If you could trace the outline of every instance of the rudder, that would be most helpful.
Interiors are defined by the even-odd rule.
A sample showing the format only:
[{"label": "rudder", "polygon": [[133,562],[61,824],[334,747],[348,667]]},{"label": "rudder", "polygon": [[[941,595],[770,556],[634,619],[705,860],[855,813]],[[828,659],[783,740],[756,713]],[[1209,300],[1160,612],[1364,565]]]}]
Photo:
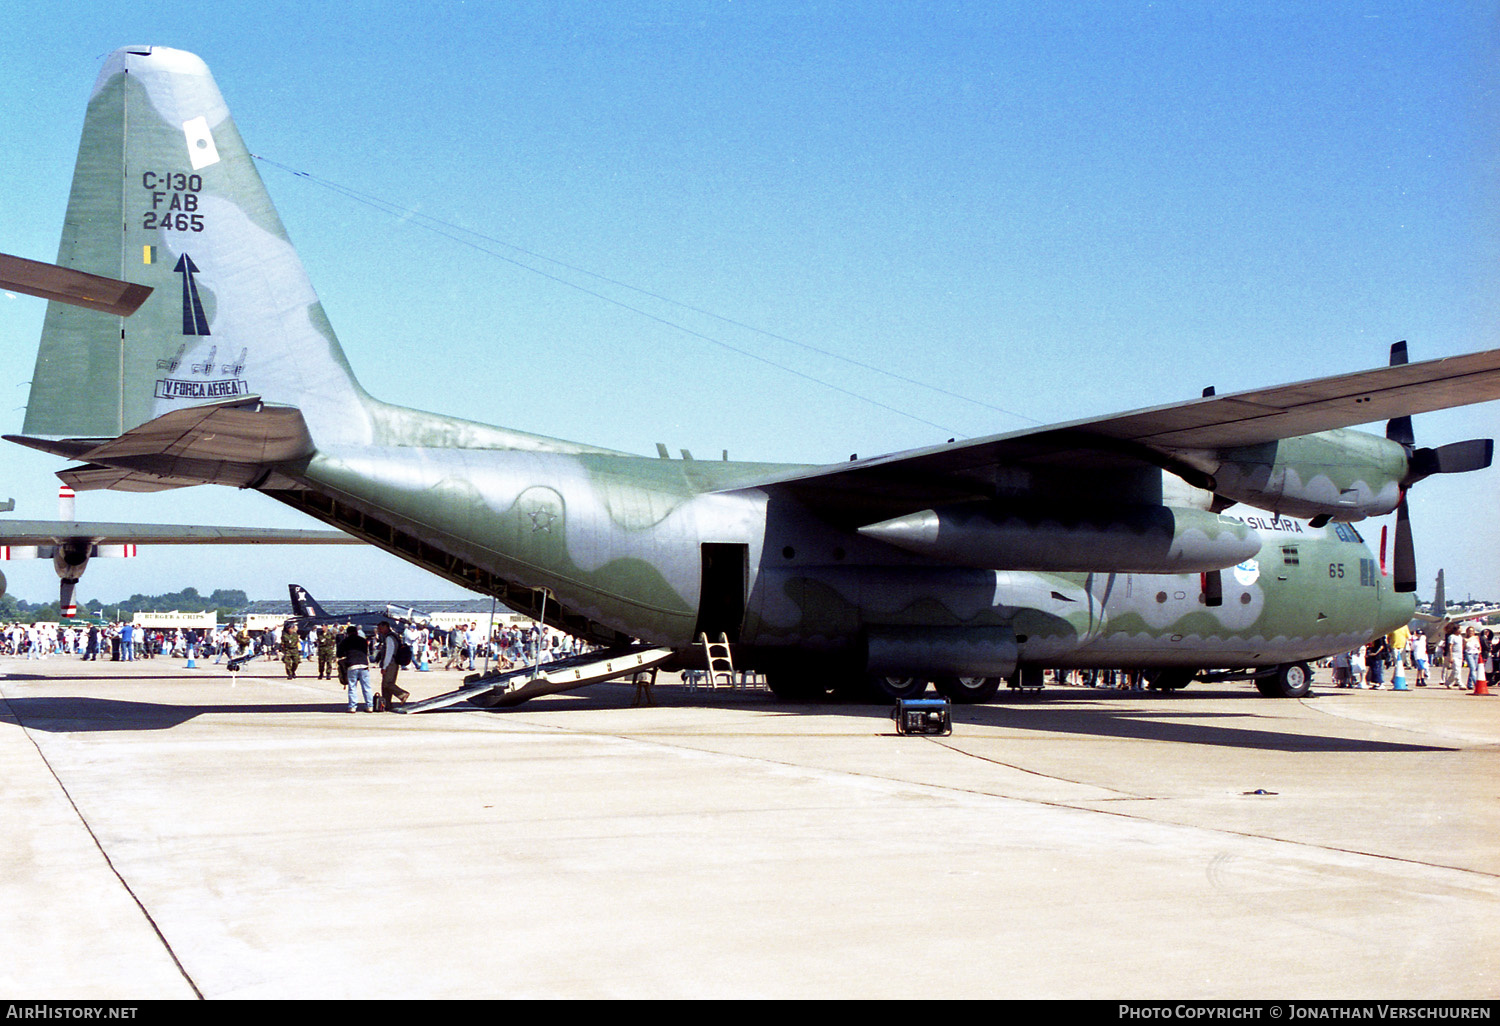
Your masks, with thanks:
[{"label": "rudder", "polygon": [[23,431],[27,436],[110,438],[173,410],[248,396],[301,409],[313,439],[321,443],[368,442],[372,433],[370,401],[358,384],[205,63],[191,53],[159,47],[128,47],[111,53],[100,73],[88,106],[57,264],[150,286],[156,290],[133,317],[123,318],[53,302],[48,305]]}]

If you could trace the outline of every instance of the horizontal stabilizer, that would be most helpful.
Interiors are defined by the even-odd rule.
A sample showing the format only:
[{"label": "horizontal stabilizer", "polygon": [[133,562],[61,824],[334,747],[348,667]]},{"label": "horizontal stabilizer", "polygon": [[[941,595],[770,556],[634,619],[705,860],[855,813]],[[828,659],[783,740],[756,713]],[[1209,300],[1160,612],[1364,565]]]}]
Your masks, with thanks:
[{"label": "horizontal stabilizer", "polygon": [[31,448],[69,459],[81,459],[90,451],[111,439],[107,437],[89,438],[69,438],[63,439],[41,438],[23,435],[4,435],[2,439]]},{"label": "horizontal stabilizer", "polygon": [[265,407],[255,396],[172,411],[131,429],[116,438],[100,441],[85,448],[72,440],[51,440],[6,435],[9,440],[48,451],[64,450],[73,458],[87,461],[90,465],[61,472],[58,476],[78,490],[109,488],[130,491],[150,491],[206,483],[244,487],[263,482],[276,465],[311,456],[313,445],[300,411],[283,407]]},{"label": "horizontal stabilizer", "polygon": [[134,493],[150,493],[191,486],[199,482],[192,480],[171,480],[124,469],[90,464],[82,467],[72,468],[57,472],[57,476],[76,491],[113,490]]},{"label": "horizontal stabilizer", "polygon": [[311,455],[313,446],[300,412],[294,409],[264,407],[253,397],[177,410],[148,421],[84,454],[87,460],[117,466],[122,459],[143,456],[163,456],[258,465],[281,462]]},{"label": "horizontal stabilizer", "polygon": [[33,296],[124,317],[134,314],[154,290],[150,287],[6,254],[0,254],[0,288]]}]

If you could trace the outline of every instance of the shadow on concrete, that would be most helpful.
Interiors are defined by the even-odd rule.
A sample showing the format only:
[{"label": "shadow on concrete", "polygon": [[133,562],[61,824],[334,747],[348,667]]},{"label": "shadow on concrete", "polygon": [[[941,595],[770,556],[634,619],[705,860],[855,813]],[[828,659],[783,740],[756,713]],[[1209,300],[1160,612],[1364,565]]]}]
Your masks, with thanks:
[{"label": "shadow on concrete", "polygon": [[[1267,729],[1255,725],[1261,712],[1271,714],[1282,702],[1236,691],[1201,692],[1193,698],[1211,698],[1229,708],[1223,711],[1171,708],[1178,698],[1167,694],[1061,689],[1037,693],[1001,695],[989,705],[953,706],[954,733],[961,736],[965,725],[996,729],[1283,752],[1418,753],[1460,750],[1453,747],[1371,740]],[[60,733],[166,730],[205,714],[240,715],[342,713],[347,709],[341,693],[328,702],[168,704],[82,696],[13,697],[0,702],[0,720],[18,721],[28,729]],[[878,704],[783,702],[762,691],[691,691],[670,687],[656,689],[656,707],[750,709],[778,716],[832,715],[869,719],[873,732],[886,734],[891,709]],[[577,691],[539,698],[510,709],[482,709],[465,703],[417,716],[617,710],[622,717],[631,715],[632,685],[599,684]]]},{"label": "shadow on concrete", "polygon": [[[999,706],[973,706],[953,710],[955,733],[965,724],[1079,736],[1158,741],[1197,745],[1284,752],[1421,753],[1459,750],[1453,747],[1383,741],[1266,729],[1250,725],[1258,718],[1251,712],[1174,711],[1130,706],[1086,708],[1063,705],[1022,711]],[[1227,721],[1250,721],[1241,727]]]},{"label": "shadow on concrete", "polygon": [[[227,682],[230,678],[223,670],[211,671],[195,676],[196,671],[186,670],[176,673],[152,674],[92,674],[66,678],[82,682],[109,682],[120,683],[143,682],[176,682],[180,683]],[[8,673],[0,675],[0,681],[47,681],[58,682],[61,678],[55,674]],[[241,681],[287,679],[282,675],[258,675],[242,674],[237,678]]]},{"label": "shadow on concrete", "polygon": [[66,696],[13,697],[0,701],[0,721],[18,722],[27,729],[58,733],[85,733],[101,731],[130,731],[170,729],[199,716],[210,714],[287,714],[345,712],[346,705],[343,701],[322,703],[167,704],[92,697]]},{"label": "shadow on concrete", "polygon": [[[1455,747],[1373,740],[1269,729],[1255,725],[1285,707],[1288,700],[1266,698],[1250,687],[1197,690],[1194,694],[1120,691],[1109,689],[1058,688],[1026,693],[1002,692],[991,704],[951,707],[955,734],[961,735],[964,725],[1075,736],[1160,741],[1203,746],[1285,752],[1422,753],[1461,750]],[[782,702],[764,691],[706,691],[667,687],[656,689],[657,707],[752,709],[785,716],[834,715],[869,719],[876,730],[890,723],[890,706],[848,702]],[[483,710],[463,703],[443,711],[500,714],[513,711],[617,710],[626,715],[632,686],[608,683],[537,699],[511,709]],[[1197,699],[1192,710],[1172,708],[1175,703]],[[1211,699],[1219,709],[1204,709],[1203,699]]]}]

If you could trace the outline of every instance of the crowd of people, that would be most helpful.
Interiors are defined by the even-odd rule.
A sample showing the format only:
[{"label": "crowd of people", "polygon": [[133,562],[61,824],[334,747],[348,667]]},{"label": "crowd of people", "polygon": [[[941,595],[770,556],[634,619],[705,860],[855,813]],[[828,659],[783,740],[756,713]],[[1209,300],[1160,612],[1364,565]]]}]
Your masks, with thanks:
[{"label": "crowd of people", "polygon": [[[276,658],[288,664],[288,676],[295,676],[295,666],[304,660],[319,659],[321,677],[332,677],[337,628],[320,628],[301,633],[281,627],[252,631],[230,624],[211,629],[181,628],[157,629],[125,622],[100,625],[64,624],[13,624],[0,626],[0,654],[38,659],[68,655],[90,660],[126,661],[156,657],[201,658],[217,663]],[[487,634],[483,625],[474,621],[446,629],[430,624],[407,624],[399,639],[411,648],[413,667],[476,670],[488,663],[490,668],[502,670],[554,661],[586,650],[583,642],[568,634],[540,624],[500,624]]]},{"label": "crowd of people", "polygon": [[[539,624],[519,625],[496,625],[488,637],[479,623],[466,623],[447,629],[432,624],[407,624],[400,632],[401,640],[412,649],[414,667],[477,670],[487,661],[491,668],[506,669],[568,657],[584,650],[582,642],[568,634]],[[289,653],[295,653],[298,661],[323,658],[322,649],[332,650],[332,639],[342,628],[316,628],[304,634],[277,628],[251,633],[228,625],[213,632],[204,654],[214,654],[214,661],[243,654],[256,658],[287,660]]]},{"label": "crowd of people", "polygon": [[[1484,691],[1495,679],[1496,663],[1500,658],[1494,629],[1448,624],[1441,641],[1430,645],[1426,633],[1403,628],[1389,635],[1377,637],[1353,651],[1319,661],[1319,665],[1331,667],[1335,687],[1373,690],[1395,686],[1398,666],[1408,687],[1441,687],[1474,692],[1482,683]],[[1149,672],[1142,670],[1056,670],[1053,675],[1057,684],[1141,691],[1154,687]]]},{"label": "crowd of people", "polygon": [[1496,650],[1493,629],[1449,624],[1441,640],[1432,645],[1423,631],[1410,632],[1403,629],[1386,636],[1377,637],[1354,651],[1336,656],[1331,660],[1335,687],[1379,689],[1393,684],[1398,673],[1416,687],[1438,686],[1472,692],[1494,679]]},{"label": "crowd of people", "polygon": [[[212,629],[153,629],[126,622],[101,625],[0,625],[0,654],[38,659],[61,656],[122,661],[168,656],[224,663],[232,671],[257,658],[282,660],[287,678],[295,678],[302,661],[317,658],[318,679],[337,679],[348,694],[348,712],[390,710],[407,701],[410,694],[396,682],[402,668],[476,670],[482,665],[498,671],[548,663],[586,650],[580,639],[540,624],[502,624],[487,632],[476,622],[445,629],[431,624],[406,624],[399,632],[386,620],[367,634],[354,625],[320,627],[303,633],[289,620],[281,626],[254,632],[230,624]],[[378,689],[371,679],[371,671],[379,671]]]},{"label": "crowd of people", "polygon": [[86,660],[128,661],[158,657],[186,656],[192,648],[202,644],[203,631],[191,629],[151,629],[126,622],[101,625],[70,625],[12,624],[0,627],[0,654],[40,659],[56,655],[74,655]]}]

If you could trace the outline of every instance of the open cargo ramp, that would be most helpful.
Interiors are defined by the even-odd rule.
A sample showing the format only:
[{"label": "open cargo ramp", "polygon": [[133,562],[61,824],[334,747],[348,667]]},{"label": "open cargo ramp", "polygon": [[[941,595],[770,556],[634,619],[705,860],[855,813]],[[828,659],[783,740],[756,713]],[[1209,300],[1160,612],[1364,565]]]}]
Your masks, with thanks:
[{"label": "open cargo ramp", "polygon": [[447,707],[466,701],[474,705],[491,708],[513,706],[532,698],[574,689],[628,675],[660,665],[673,655],[673,649],[636,645],[584,653],[556,661],[468,677],[461,689],[417,702],[413,702],[397,707],[401,713],[419,713]]}]

